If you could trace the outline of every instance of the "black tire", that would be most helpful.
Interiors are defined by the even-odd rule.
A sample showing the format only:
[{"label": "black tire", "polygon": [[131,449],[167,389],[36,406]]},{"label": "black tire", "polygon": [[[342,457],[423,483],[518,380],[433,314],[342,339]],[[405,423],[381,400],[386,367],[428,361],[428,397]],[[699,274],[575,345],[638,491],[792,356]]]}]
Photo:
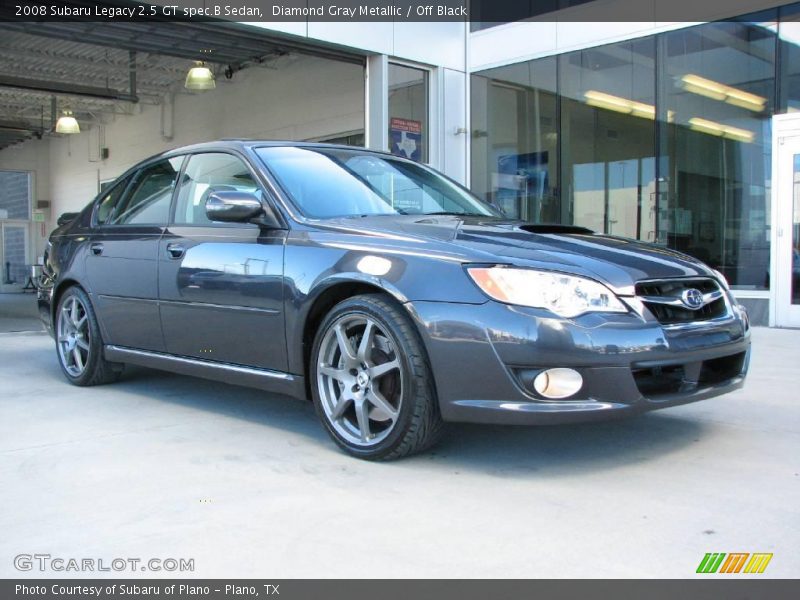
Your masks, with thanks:
[{"label": "black tire", "polygon": [[[421,339],[411,319],[392,298],[379,294],[367,294],[353,297],[338,303],[326,316],[317,330],[310,356],[309,372],[312,395],[316,411],[327,432],[338,445],[349,454],[362,459],[388,461],[423,451],[437,442],[441,435],[443,426],[428,359]],[[333,326],[352,318],[372,321],[377,333],[382,334],[383,343],[392,348],[392,363],[399,362],[398,374],[392,376],[400,380],[400,391],[395,393],[399,407],[385,438],[369,446],[353,442],[340,433],[323,405],[323,396],[328,390],[324,377],[320,378],[321,353],[324,340],[329,340]],[[374,379],[368,384],[377,387],[383,379]],[[338,373],[345,373],[340,363]],[[361,342],[353,348],[360,349]],[[333,368],[325,365],[322,370]],[[337,387],[340,381],[335,378]]]},{"label": "black tire", "polygon": [[[84,387],[104,384],[116,381],[122,373],[123,364],[106,361],[103,354],[104,345],[98,321],[90,300],[84,290],[77,286],[72,286],[62,294],[55,314],[54,327],[56,342],[56,352],[59,364],[64,375],[71,384]],[[77,315],[85,315],[85,326],[81,324],[79,338],[88,348],[79,347],[82,367],[78,373],[76,361],[72,353],[76,350],[75,345],[68,342],[62,342],[61,334],[67,325],[61,321],[66,320],[73,324],[67,313],[76,305],[76,301],[80,308]]]}]

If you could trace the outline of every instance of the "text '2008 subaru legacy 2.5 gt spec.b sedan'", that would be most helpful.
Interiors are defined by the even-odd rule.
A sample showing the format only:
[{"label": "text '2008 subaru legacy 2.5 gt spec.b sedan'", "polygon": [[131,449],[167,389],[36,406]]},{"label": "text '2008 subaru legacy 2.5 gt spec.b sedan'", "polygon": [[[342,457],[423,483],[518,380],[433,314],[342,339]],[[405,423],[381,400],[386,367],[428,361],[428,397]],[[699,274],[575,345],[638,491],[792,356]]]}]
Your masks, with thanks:
[{"label": "text '2008 subaru legacy 2.5 gt spec.b sedan'", "polygon": [[126,362],[312,399],[323,425],[338,445],[359,458],[392,459],[421,450],[433,444],[446,421],[510,424],[549,424],[632,414],[716,396],[742,386],[747,368],[750,342],[747,317],[730,292],[722,275],[691,257],[660,247],[568,226],[530,224],[505,217],[454,182],[423,165],[386,154],[346,147],[307,143],[227,141],[181,148],[149,159],[132,168],[50,237],[39,301],[41,314],[55,338],[60,366],[69,382],[85,386],[115,381]]}]

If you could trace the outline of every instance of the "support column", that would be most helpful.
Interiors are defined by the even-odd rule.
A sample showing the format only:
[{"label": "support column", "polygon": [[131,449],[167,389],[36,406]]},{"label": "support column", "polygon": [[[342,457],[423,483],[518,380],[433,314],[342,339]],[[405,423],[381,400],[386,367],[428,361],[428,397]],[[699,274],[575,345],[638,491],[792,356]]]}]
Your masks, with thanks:
[{"label": "support column", "polygon": [[365,81],[365,144],[367,148],[386,152],[389,148],[388,121],[388,57],[384,55],[375,55],[367,58]]}]

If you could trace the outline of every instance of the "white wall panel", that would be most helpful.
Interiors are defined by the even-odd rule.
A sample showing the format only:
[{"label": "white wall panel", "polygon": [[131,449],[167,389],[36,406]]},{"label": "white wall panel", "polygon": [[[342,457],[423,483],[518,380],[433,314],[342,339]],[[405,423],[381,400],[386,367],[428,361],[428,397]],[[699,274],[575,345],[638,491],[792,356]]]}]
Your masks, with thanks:
[{"label": "white wall panel", "polygon": [[557,50],[557,28],[555,22],[527,22],[525,23],[512,23],[472,33],[470,37],[470,71],[477,71],[492,66],[525,60],[533,57],[554,54]]},{"label": "white wall panel", "polygon": [[396,57],[436,66],[441,66],[452,69],[464,71],[466,67],[465,47],[466,25],[462,22],[405,22],[393,24],[393,36],[394,42],[392,55]]},{"label": "white wall panel", "polygon": [[320,41],[333,43],[371,52],[386,54],[392,54],[392,45],[393,23],[389,22],[362,23],[356,22],[312,22],[308,23],[308,35],[309,41]]},{"label": "white wall panel", "polygon": [[469,128],[466,109],[466,75],[462,72],[443,68],[443,74],[441,95],[443,103],[441,137],[442,155],[440,159],[441,169],[449,176],[463,184],[467,182],[467,163],[466,165],[468,136],[467,132]]}]

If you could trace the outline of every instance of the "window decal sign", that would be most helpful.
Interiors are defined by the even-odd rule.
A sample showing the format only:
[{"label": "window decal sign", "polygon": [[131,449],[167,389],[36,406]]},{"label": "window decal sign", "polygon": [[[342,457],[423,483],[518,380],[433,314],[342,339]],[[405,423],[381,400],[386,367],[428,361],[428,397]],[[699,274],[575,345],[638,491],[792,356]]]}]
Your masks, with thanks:
[{"label": "window decal sign", "polygon": [[392,154],[418,161],[421,159],[422,143],[422,122],[415,120],[393,117],[390,120],[390,148]]}]

